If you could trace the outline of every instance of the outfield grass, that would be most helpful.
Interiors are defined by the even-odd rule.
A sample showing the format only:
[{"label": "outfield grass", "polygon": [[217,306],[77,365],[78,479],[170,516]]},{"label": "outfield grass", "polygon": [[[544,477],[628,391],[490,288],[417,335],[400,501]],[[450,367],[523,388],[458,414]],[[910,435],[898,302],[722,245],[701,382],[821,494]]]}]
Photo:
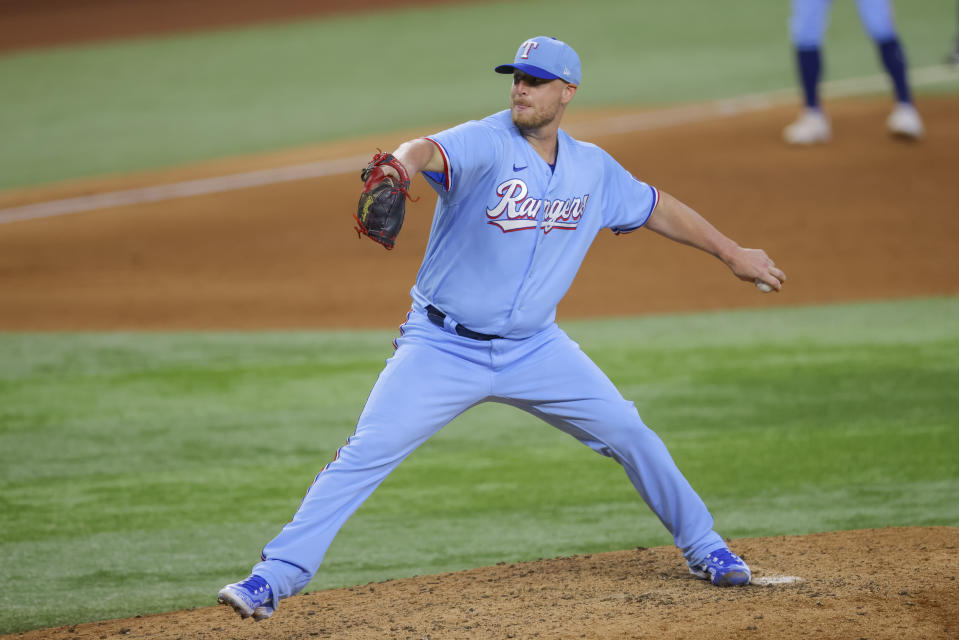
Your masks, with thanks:
[{"label": "outfield grass", "polygon": [[[311,480],[349,435],[368,392],[391,349],[392,332],[0,334],[0,559],[9,588],[0,592],[0,632],[208,605],[221,585],[244,576],[265,544],[290,517]],[[959,525],[959,412],[959,298],[570,322],[567,330],[637,405],[713,510],[720,533],[733,537],[900,525]],[[632,490],[619,466],[517,410],[486,404],[462,416],[411,456],[352,518],[331,548],[313,589],[543,557],[666,544],[670,538]]]},{"label": "outfield grass", "polygon": [[[584,82],[575,102],[578,106],[696,101],[795,86],[793,63],[786,30],[788,3],[747,0],[641,0],[532,0],[417,9],[80,46],[0,55],[0,189],[100,174],[124,172],[409,128],[430,127],[482,116],[506,105],[507,83],[490,68],[510,60],[519,42],[532,35],[558,35],[575,45],[583,60]],[[939,63],[952,44],[956,29],[955,7],[945,2],[899,3],[898,24],[913,67]],[[880,73],[874,48],[860,27],[853,3],[836,3],[827,38],[825,77],[829,79]]]}]

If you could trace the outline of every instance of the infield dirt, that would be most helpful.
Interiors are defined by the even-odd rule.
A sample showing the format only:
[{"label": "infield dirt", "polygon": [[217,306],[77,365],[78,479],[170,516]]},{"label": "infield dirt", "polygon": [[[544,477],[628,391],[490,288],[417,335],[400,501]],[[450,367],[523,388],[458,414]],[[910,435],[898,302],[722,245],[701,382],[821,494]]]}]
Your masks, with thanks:
[{"label": "infield dirt", "polygon": [[[719,590],[689,576],[676,549],[662,547],[504,565],[305,594],[286,601],[273,619],[258,624],[240,620],[224,606],[12,634],[3,638],[582,638],[959,638],[959,527],[936,527],[840,532],[734,541],[734,547],[754,568],[758,584],[739,589]],[[831,145],[810,149],[786,148],[778,132],[796,111],[787,106],[662,129],[591,137],[637,175],[690,203],[743,245],[764,247],[790,275],[783,294],[765,295],[735,280],[712,258],[642,232],[622,237],[602,234],[559,312],[561,318],[959,294],[959,183],[956,179],[959,99],[945,96],[919,99],[929,136],[919,144],[903,144],[885,136],[882,123],[890,106],[886,98],[845,100],[830,105],[837,139]],[[408,307],[408,294],[426,242],[433,199],[420,177],[413,183],[423,200],[411,206],[397,249],[391,253],[354,235],[351,216],[360,184],[356,173],[4,225],[0,234],[0,330],[8,330],[383,327],[399,325]],[[72,196],[368,153],[430,130],[411,132],[137,175],[101,178],[0,193],[0,208]],[[572,111],[567,128],[575,135],[595,119],[619,114]]]}]

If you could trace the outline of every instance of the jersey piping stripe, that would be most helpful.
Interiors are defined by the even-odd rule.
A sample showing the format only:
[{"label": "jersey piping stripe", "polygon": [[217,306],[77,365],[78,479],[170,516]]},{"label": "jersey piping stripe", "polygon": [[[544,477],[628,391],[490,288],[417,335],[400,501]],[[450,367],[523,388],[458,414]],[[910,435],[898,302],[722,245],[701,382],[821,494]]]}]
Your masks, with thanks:
[{"label": "jersey piping stripe", "polygon": [[409,320],[411,316],[414,312],[414,308],[412,306],[406,316],[404,323],[399,326],[399,337],[394,339],[392,342],[394,350],[395,352],[398,348],[397,340],[405,335],[405,331],[404,327]]},{"label": "jersey piping stripe", "polygon": [[425,139],[433,143],[439,150],[444,163],[445,189],[448,194],[451,190],[452,186],[452,178],[450,164],[448,156],[441,144],[431,138],[427,137]]},{"label": "jersey piping stripe", "polygon": [[[651,185],[647,185],[652,189],[654,198],[650,211],[650,217],[660,201],[660,193],[658,189]],[[630,233],[644,226],[648,220],[649,215],[644,223],[635,227],[627,229],[612,229],[615,235],[620,235]]]},{"label": "jersey piping stripe", "polygon": [[[339,447],[336,451],[333,459],[323,467],[319,473],[315,477],[311,486],[319,479],[320,475],[324,472],[334,463],[339,459],[341,450],[344,447]],[[401,338],[405,333],[405,326],[414,312],[414,308],[412,306],[406,315],[406,319],[403,324],[400,325],[399,329]],[[344,446],[348,446],[356,432],[355,428],[353,433],[346,441]],[[394,351],[398,349],[397,338],[392,341]]]},{"label": "jersey piping stripe", "polygon": [[[334,463],[339,459],[341,450],[344,447],[340,447],[336,451],[333,459],[323,467],[319,473],[315,477],[310,486],[312,486],[319,479],[320,475],[324,472]],[[405,326],[414,312],[414,308],[411,306],[410,310],[407,312],[405,322],[399,326],[400,338],[405,334]],[[348,446],[356,432],[355,428],[353,433],[346,441],[344,446]],[[392,341],[394,351],[398,349],[397,338]]]}]

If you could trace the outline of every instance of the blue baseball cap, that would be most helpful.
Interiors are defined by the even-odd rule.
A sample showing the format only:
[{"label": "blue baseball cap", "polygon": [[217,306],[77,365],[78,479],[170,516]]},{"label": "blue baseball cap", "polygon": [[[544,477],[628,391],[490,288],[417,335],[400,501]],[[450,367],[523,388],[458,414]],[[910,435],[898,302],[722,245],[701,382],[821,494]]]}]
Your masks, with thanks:
[{"label": "blue baseball cap", "polygon": [[572,84],[579,85],[581,78],[581,70],[579,57],[569,45],[562,41],[551,37],[540,36],[526,40],[520,46],[512,64],[506,64],[495,67],[496,73],[511,74],[517,70],[534,77],[545,79],[560,79]]}]

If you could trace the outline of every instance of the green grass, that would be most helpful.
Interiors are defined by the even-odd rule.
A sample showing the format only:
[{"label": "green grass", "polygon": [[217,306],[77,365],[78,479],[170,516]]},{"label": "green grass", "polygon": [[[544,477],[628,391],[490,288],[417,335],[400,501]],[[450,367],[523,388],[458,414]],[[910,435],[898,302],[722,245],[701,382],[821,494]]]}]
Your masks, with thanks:
[{"label": "green grass", "polygon": [[[391,354],[392,332],[201,333],[0,333],[0,563],[10,588],[0,594],[0,632],[208,605],[219,587],[246,574],[264,543],[289,519],[311,480],[347,437],[385,358]],[[959,525],[959,412],[959,298],[568,322],[567,330],[609,375],[661,437],[714,513],[719,532],[734,537],[901,525]],[[309,590],[506,562],[671,543],[664,529],[633,492],[620,467],[516,409],[486,404],[468,412],[415,452],[346,524]]]},{"label": "green grass", "polygon": [[[601,0],[594,2],[533,0],[408,10],[89,45],[20,52],[0,56],[0,189],[100,174],[132,171],[408,128],[434,127],[482,116],[505,106],[507,83],[490,68],[511,58],[520,41],[532,35],[558,35],[574,45],[583,58],[584,83],[575,103],[581,106],[694,101],[795,86],[793,63],[786,30],[788,2],[684,0]],[[955,8],[947,3],[899,3],[898,24],[911,64],[919,66],[941,62],[955,35]],[[880,73],[876,55],[850,3],[835,3],[826,52],[826,79]],[[956,91],[956,82],[936,89]]]}]

